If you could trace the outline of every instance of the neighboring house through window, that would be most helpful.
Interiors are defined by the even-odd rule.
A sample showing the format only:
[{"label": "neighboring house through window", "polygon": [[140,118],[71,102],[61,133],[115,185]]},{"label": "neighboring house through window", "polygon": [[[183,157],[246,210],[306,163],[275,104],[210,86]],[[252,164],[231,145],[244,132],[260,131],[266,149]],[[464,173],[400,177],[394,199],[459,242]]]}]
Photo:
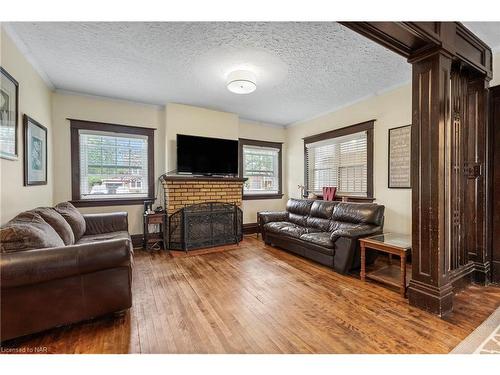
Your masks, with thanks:
[{"label": "neighboring house through window", "polygon": [[282,143],[260,141],[244,139],[240,139],[240,175],[248,180],[244,184],[243,195],[243,199],[270,199],[282,197]]},{"label": "neighboring house through window", "polygon": [[350,196],[373,197],[373,121],[362,123],[305,138],[304,139],[305,153],[306,189],[308,193],[322,194],[323,187],[336,187],[338,196]]},{"label": "neighboring house through window", "polygon": [[72,185],[73,201],[76,205],[87,206],[106,204],[139,204],[154,196],[154,173],[153,169],[154,141],[154,129],[75,120],[71,120],[72,173],[73,177]]}]

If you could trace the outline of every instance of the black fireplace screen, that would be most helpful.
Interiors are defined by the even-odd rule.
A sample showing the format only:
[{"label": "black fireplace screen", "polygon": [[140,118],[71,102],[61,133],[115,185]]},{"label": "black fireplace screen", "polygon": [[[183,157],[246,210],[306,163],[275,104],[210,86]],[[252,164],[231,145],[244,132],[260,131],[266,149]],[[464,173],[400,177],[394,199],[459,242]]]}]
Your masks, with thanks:
[{"label": "black fireplace screen", "polygon": [[176,212],[170,216],[169,223],[169,249],[188,250],[217,246],[226,244],[239,243],[242,238],[242,210],[237,206],[233,204],[217,202],[208,202],[188,206]]}]

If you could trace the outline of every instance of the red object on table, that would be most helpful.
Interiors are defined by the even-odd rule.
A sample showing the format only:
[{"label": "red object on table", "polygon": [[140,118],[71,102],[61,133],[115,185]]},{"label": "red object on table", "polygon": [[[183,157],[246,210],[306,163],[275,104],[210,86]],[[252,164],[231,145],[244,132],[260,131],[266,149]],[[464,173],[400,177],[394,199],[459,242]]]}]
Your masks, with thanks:
[{"label": "red object on table", "polygon": [[335,199],[336,193],[336,187],[323,187],[323,200],[329,201],[333,201]]}]

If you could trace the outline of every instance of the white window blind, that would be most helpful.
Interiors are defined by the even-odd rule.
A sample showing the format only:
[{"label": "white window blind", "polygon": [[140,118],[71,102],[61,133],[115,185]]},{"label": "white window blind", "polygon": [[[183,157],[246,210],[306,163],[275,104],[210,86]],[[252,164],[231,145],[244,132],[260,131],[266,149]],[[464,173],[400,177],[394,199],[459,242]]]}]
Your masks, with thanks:
[{"label": "white window blind", "polygon": [[364,131],[344,136],[329,139],[313,143],[306,144],[306,168],[308,188],[308,192],[322,193],[322,188],[328,186],[337,187],[337,193],[343,195],[367,196],[367,133]]},{"label": "white window blind", "polygon": [[248,195],[267,194],[279,194],[279,154],[280,150],[275,148],[267,147],[244,145],[243,148],[243,177],[248,179],[244,185],[244,194]]},{"label": "white window blind", "polygon": [[79,134],[80,172],[80,189],[81,199],[124,198],[140,198],[148,196],[148,140],[147,136],[128,134],[122,134],[80,129]]}]

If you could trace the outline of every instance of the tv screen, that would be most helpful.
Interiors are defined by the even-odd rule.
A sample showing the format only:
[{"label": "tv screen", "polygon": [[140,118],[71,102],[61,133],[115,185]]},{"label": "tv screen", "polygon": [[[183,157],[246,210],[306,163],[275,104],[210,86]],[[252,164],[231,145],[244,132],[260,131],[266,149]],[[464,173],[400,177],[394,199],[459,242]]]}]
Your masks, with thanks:
[{"label": "tv screen", "polygon": [[238,175],[238,141],[234,140],[223,139],[184,135],[177,134],[177,173],[184,173],[210,175]]}]

